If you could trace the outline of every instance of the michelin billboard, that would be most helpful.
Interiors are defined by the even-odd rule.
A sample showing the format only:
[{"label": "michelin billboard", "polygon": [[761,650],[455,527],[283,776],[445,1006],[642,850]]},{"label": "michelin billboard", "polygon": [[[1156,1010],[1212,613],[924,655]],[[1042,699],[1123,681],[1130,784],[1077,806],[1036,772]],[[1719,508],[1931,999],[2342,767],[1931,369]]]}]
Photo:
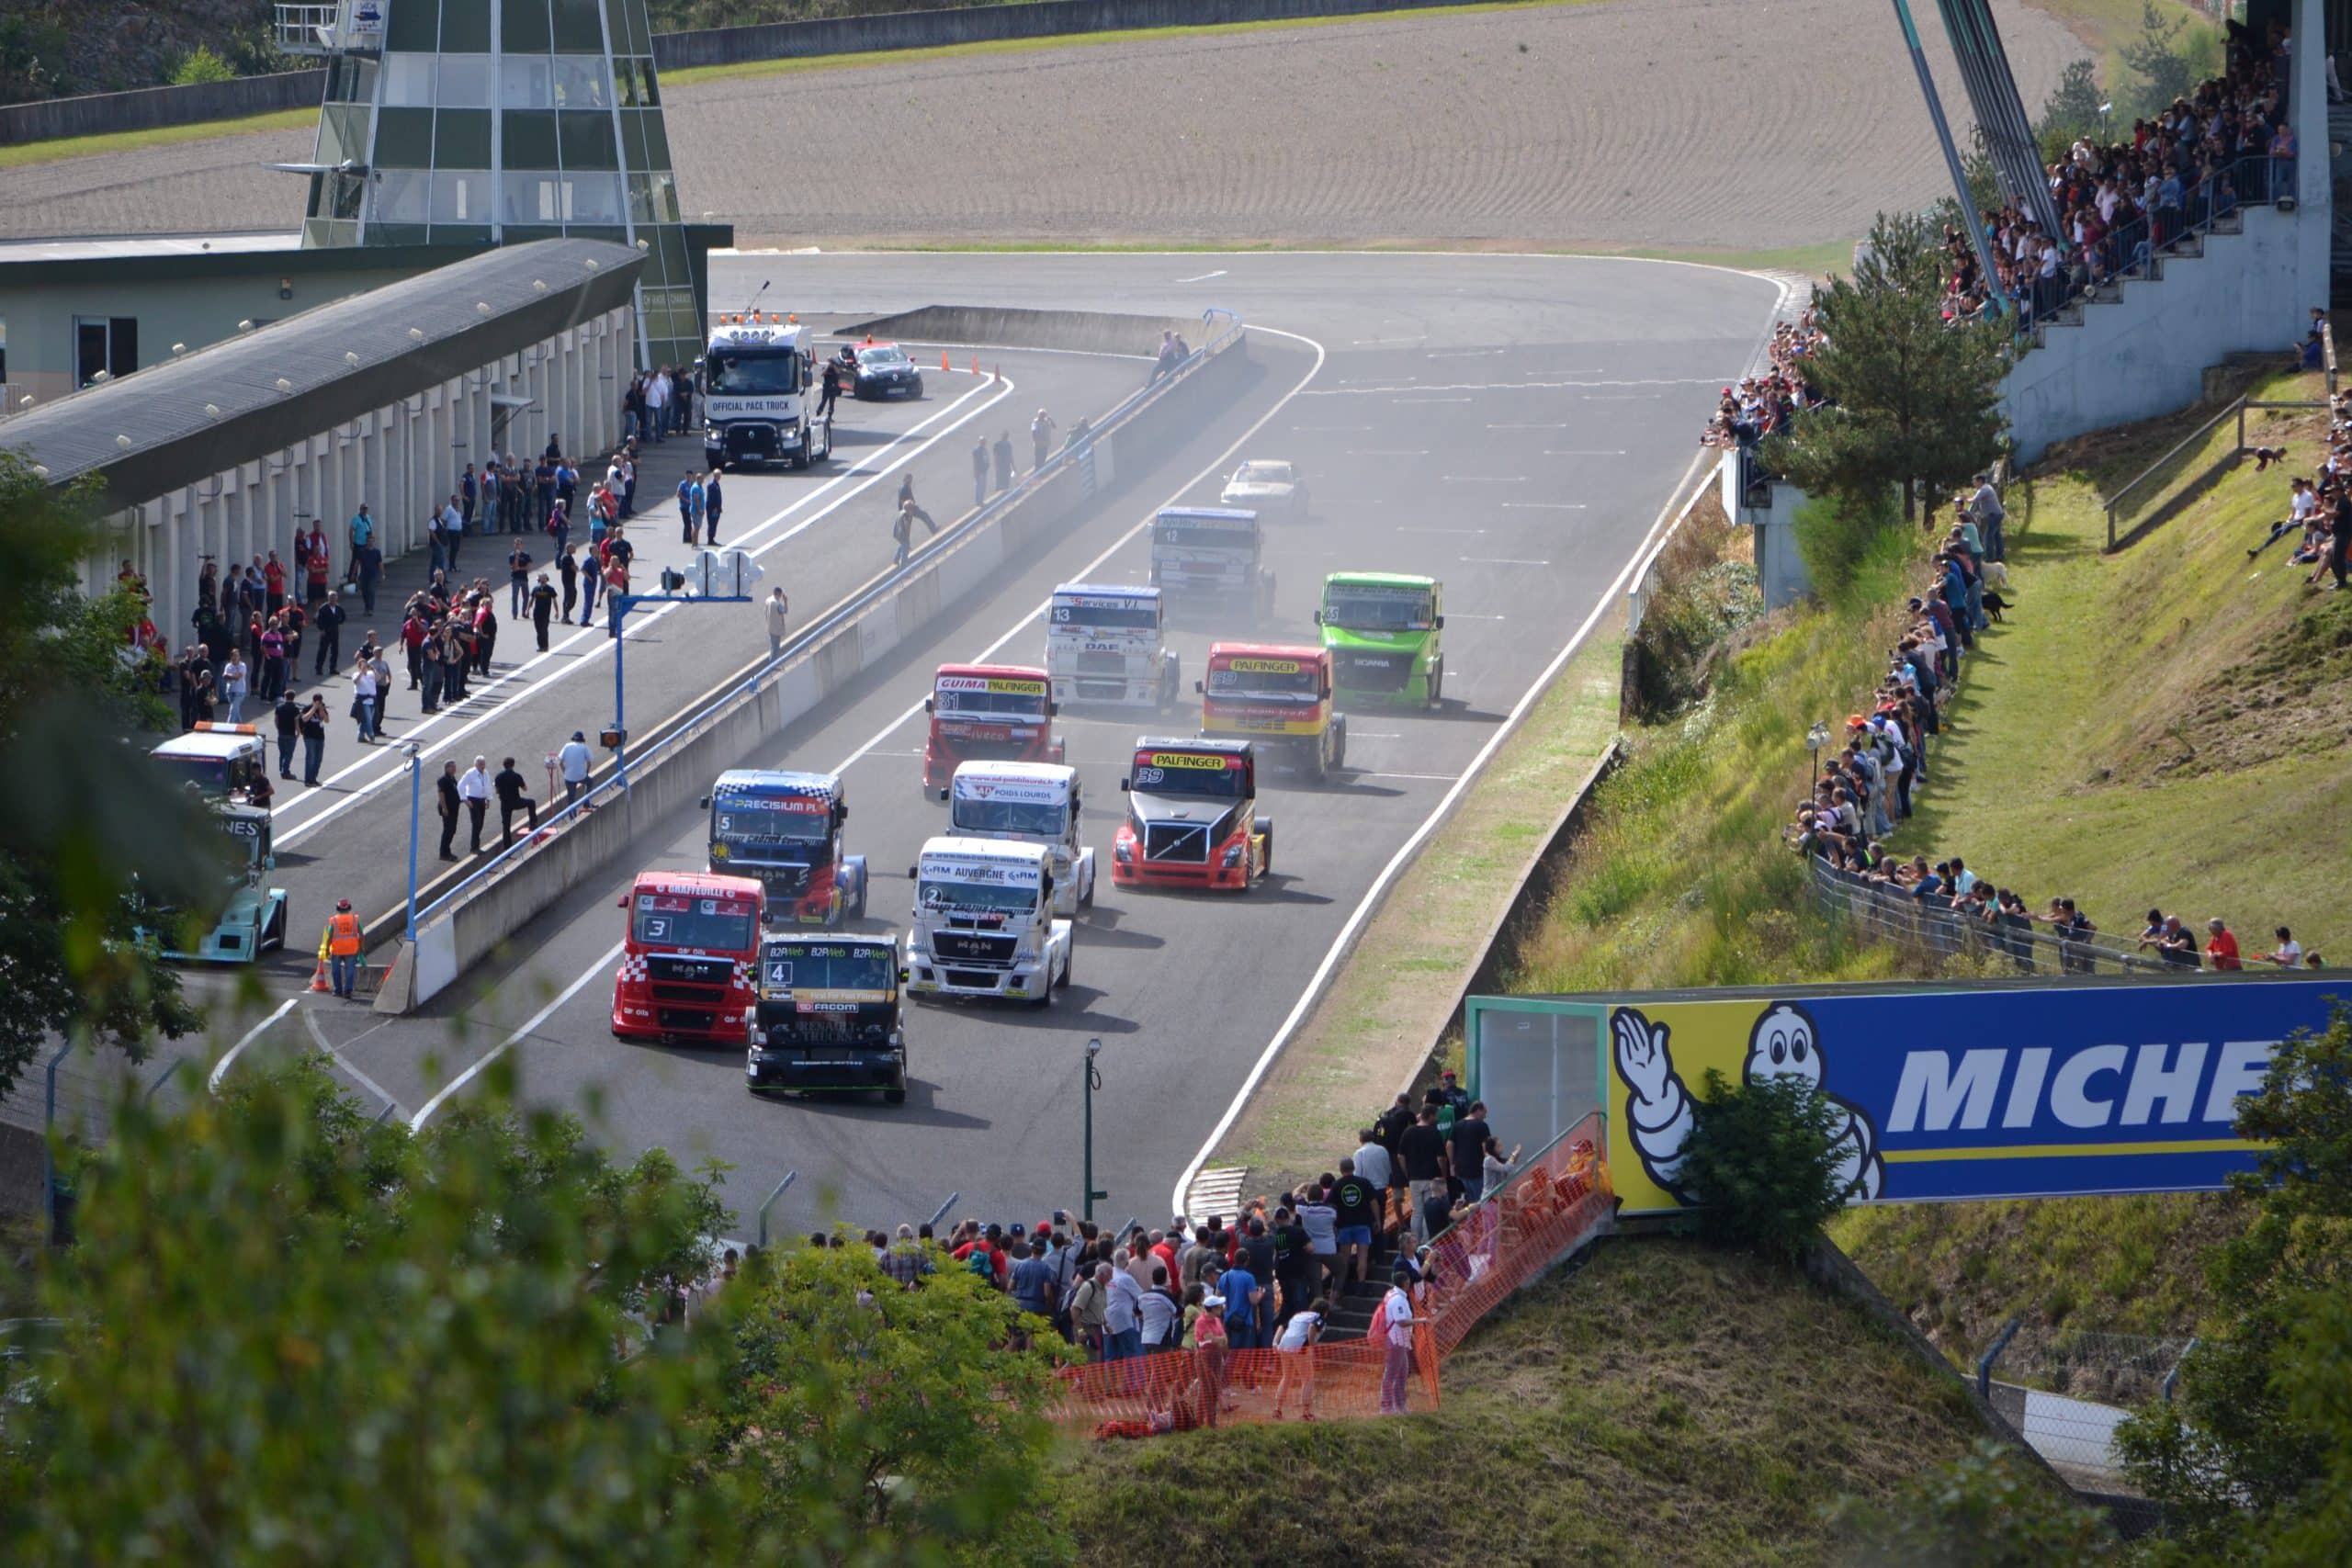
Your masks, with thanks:
[{"label": "michelin billboard", "polygon": [[[2227,981],[2051,986],[1938,991],[1908,987],[1800,987],[1775,995],[1475,998],[1472,1040],[1490,1047],[1473,1061],[1474,1080],[1498,1130],[1515,1141],[1541,1131],[1512,1124],[1513,1085],[1532,1079],[1530,1064],[1495,1048],[1514,1035],[1499,1024],[1512,1013],[1550,1010],[1589,1018],[1597,1048],[1577,1058],[1599,1067],[1593,1096],[1607,1110],[1611,1168],[1628,1213],[1682,1206],[1681,1154],[1710,1068],[1738,1083],[1795,1076],[1819,1088],[1840,1111],[1838,1152],[1857,1201],[1902,1201],[2211,1190],[2252,1165],[2250,1146],[2232,1133],[2236,1098],[2258,1090],[2274,1044],[2300,1029],[2324,1029],[2331,1002],[2352,989],[2343,978],[2297,980],[2282,977]],[[1553,1089],[1554,1108],[1528,1108],[1541,1121],[1573,1111]]]}]

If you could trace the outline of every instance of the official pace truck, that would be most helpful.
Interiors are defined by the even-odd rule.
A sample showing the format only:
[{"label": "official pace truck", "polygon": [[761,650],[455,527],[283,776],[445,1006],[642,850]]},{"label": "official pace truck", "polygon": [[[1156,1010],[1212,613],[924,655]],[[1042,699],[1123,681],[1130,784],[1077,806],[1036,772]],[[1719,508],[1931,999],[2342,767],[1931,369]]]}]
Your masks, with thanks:
[{"label": "official pace truck", "polygon": [[950,783],[950,832],[955,836],[1039,844],[1052,852],[1056,914],[1075,915],[1092,906],[1095,891],[1095,852],[1082,843],[1082,786],[1076,768],[1059,764],[1012,761],[962,763]]},{"label": "official pace truck", "polygon": [[705,460],[710,468],[783,463],[798,469],[831,456],[831,422],[816,417],[809,331],[793,317],[745,312],[721,317],[714,326],[704,355]]},{"label": "official pace truck", "polygon": [[959,763],[968,761],[1062,761],[1065,747],[1051,727],[1056,709],[1046,669],[1017,665],[949,664],[937,668],[933,694],[924,701],[930,722],[924,754],[923,788],[945,795],[945,785]]},{"label": "official pace truck", "polygon": [[1258,814],[1255,804],[1256,751],[1251,741],[1207,739],[1144,739],[1136,740],[1133,762],[1121,788],[1128,793],[1128,810],[1114,841],[1113,874],[1115,886],[1159,886],[1244,890],[1271,874],[1273,852],[1273,819]]},{"label": "official pace truck", "polygon": [[899,987],[903,977],[895,935],[791,933],[769,936],[760,948],[757,1004],[748,1016],[747,1089],[753,1093],[879,1090],[888,1104],[903,1104],[907,1095],[907,1048]]},{"label": "official pace truck", "polygon": [[623,956],[616,976],[610,1029],[616,1037],[729,1045],[741,1041],[744,1017],[757,1002],[753,977],[766,899],[760,883],[747,877],[649,870],[639,874],[619,903],[627,914]]},{"label": "official pace truck", "polygon": [[1046,663],[1055,701],[1168,707],[1182,690],[1179,655],[1165,643],[1162,590],[1122,584],[1064,583],[1055,589],[1046,615]]},{"label": "official pace truck", "polygon": [[1023,999],[1041,1007],[1070,981],[1075,932],[1071,920],[1054,917],[1053,852],[1040,845],[967,837],[934,837],[926,842],[910,874],[917,887],[911,923],[908,934],[909,991],[921,995]]},{"label": "official pace truck", "polygon": [[833,926],[865,916],[868,885],[865,857],[843,852],[843,827],[848,814],[841,778],[836,774],[731,769],[719,776],[701,804],[710,814],[707,865],[712,872],[754,877],[764,886],[774,919]]}]

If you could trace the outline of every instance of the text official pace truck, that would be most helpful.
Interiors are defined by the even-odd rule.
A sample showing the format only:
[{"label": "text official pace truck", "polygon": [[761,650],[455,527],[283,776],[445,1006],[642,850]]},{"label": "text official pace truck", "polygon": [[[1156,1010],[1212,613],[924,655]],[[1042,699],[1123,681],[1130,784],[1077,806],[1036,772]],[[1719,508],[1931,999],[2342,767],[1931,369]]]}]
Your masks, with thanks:
[{"label": "text official pace truck", "polygon": [[1113,863],[1114,886],[1151,886],[1244,890],[1271,874],[1273,852],[1273,820],[1258,814],[1255,802],[1256,750],[1250,740],[1144,738],[1137,740],[1128,775],[1121,784],[1128,795],[1127,814],[1114,839]]},{"label": "text official pace truck", "polygon": [[1327,577],[1317,618],[1340,690],[1377,699],[1436,706],[1441,703],[1443,677],[1442,584],[1430,577],[1379,572],[1337,572]]}]

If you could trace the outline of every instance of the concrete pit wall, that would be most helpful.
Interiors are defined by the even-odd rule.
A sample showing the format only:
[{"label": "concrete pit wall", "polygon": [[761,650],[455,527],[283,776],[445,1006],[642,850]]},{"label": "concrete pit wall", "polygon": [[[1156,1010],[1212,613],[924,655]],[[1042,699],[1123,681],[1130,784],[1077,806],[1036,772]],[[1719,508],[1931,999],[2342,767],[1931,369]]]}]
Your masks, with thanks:
[{"label": "concrete pit wall", "polygon": [[447,915],[422,928],[413,952],[405,942],[376,1006],[380,1012],[409,1012],[439,994],[574,887],[610,871],[638,838],[700,800],[714,777],[772,743],[778,733],[895,655],[901,643],[935,626],[940,611],[981,591],[1003,568],[1027,562],[1125,468],[1138,472],[1228,406],[1249,367],[1246,340],[1238,333],[1220,352],[1204,355],[1096,439],[1091,488],[1076,465],[1065,466],[943,547],[922,555],[895,586],[790,659],[775,679],[719,706],[692,738],[632,768],[628,793],[603,792],[604,804],[568,823],[466,894]]}]

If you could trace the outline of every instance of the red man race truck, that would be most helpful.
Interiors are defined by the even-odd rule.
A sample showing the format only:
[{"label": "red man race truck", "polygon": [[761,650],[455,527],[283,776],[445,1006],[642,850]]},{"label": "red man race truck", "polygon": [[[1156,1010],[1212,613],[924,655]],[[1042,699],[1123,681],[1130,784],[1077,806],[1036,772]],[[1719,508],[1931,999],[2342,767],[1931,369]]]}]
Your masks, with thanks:
[{"label": "red man race truck", "polygon": [[643,872],[620,903],[628,915],[624,953],[616,976],[611,1027],[616,1037],[741,1045],[745,1015],[758,1005],[757,965],[766,895],[761,882],[750,878],[681,872]]},{"label": "red man race truck", "polygon": [[1057,705],[1052,699],[1048,671],[1043,667],[978,664],[946,664],[937,668],[933,694],[925,701],[931,725],[924,755],[923,786],[926,793],[938,792],[942,799],[958,764],[969,761],[1061,763],[1064,743],[1051,732]]},{"label": "red man race truck", "polygon": [[1210,739],[1137,739],[1129,775],[1121,784],[1128,795],[1128,812],[1114,840],[1113,874],[1115,886],[1163,886],[1245,890],[1271,874],[1273,841],[1272,818],[1258,814],[1255,804],[1255,751],[1250,741]]},{"label": "red man race truck", "polygon": [[1331,651],[1319,647],[1217,643],[1209,649],[1205,680],[1197,686],[1203,695],[1203,734],[1209,736],[1247,736],[1288,751],[1317,781],[1345,765],[1346,717],[1334,711],[1334,671]]}]

